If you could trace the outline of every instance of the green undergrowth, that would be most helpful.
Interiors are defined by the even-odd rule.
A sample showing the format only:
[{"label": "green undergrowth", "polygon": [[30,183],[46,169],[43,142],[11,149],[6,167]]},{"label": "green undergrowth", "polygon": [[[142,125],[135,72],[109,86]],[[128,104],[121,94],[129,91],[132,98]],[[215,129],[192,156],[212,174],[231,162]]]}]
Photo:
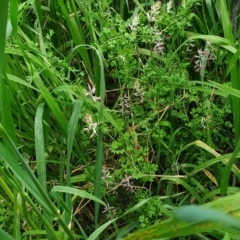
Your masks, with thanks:
[{"label": "green undergrowth", "polygon": [[224,0],[216,1],[185,0],[181,1],[115,1],[111,0],[87,1],[44,1],[2,0],[0,7],[4,13],[1,17],[0,50],[0,106],[1,112],[0,139],[0,200],[2,204],[0,208],[0,236],[5,239],[183,239],[239,239],[239,211],[238,202],[240,177],[238,163],[240,145],[239,136],[239,89],[238,74],[239,60],[238,25],[232,30],[232,13],[233,5]]}]

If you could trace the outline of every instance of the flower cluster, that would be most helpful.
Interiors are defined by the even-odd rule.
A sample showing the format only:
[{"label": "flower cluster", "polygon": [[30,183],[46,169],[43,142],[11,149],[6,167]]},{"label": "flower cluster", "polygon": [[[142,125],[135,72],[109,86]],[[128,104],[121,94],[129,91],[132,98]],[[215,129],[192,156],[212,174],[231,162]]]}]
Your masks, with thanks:
[{"label": "flower cluster", "polygon": [[194,67],[195,71],[200,72],[206,67],[206,62],[209,60],[214,61],[215,59],[215,55],[210,50],[210,44],[212,43],[208,42],[207,41],[206,46],[204,50],[201,48],[202,49],[198,49],[198,55],[196,55],[194,56],[196,60],[194,61],[195,65]]},{"label": "flower cluster", "polygon": [[121,101],[119,105],[120,109],[121,107],[121,112],[124,113],[128,113],[130,108],[130,97],[125,94],[121,99],[120,101]]},{"label": "flower cluster", "polygon": [[140,83],[138,79],[136,79],[133,85],[135,91],[134,94],[135,97],[139,97],[140,98],[140,102],[141,104],[144,100],[144,94],[143,87],[142,89]]},{"label": "flower cluster", "polygon": [[95,135],[97,135],[97,127],[99,124],[99,122],[95,122],[95,123],[93,122],[92,115],[88,113],[87,113],[84,118],[84,121],[87,125],[87,127],[82,130],[87,131],[92,131],[92,133],[90,137],[91,138]]},{"label": "flower cluster", "polygon": [[148,20],[151,22],[155,22],[156,20],[156,16],[160,13],[161,5],[161,1],[158,1],[156,2],[151,5],[151,9],[147,14]]}]

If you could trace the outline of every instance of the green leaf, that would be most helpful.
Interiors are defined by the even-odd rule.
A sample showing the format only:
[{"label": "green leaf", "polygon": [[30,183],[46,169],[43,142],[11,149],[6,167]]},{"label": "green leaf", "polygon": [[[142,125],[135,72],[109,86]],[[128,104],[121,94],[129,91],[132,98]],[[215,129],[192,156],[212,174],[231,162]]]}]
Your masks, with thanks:
[{"label": "green leaf", "polygon": [[189,223],[205,222],[207,221],[217,223],[224,224],[228,226],[233,227],[240,230],[240,220],[218,210],[203,207],[203,206],[192,205],[190,206],[183,206],[176,210],[173,215],[177,218],[181,220],[185,221]]},{"label": "green leaf", "polygon": [[10,235],[0,228],[0,239],[9,240],[13,240],[15,239],[10,236]]},{"label": "green leaf", "polygon": [[10,0],[10,16],[11,24],[15,33],[17,33],[17,25],[18,19],[17,21],[18,17],[18,5],[19,1],[17,0]]},{"label": "green leaf", "polygon": [[86,198],[92,200],[101,204],[105,206],[107,205],[101,200],[97,198],[93,195],[88,193],[88,192],[71,187],[65,186],[54,186],[51,191],[52,192],[62,192],[71,194],[76,195],[82,198]]},{"label": "green leaf", "polygon": [[223,197],[227,192],[227,188],[228,186],[230,173],[233,166],[237,159],[238,154],[240,151],[240,138],[237,143],[234,151],[230,159],[230,160],[227,165],[226,165],[221,178],[221,193]]},{"label": "green leaf", "polygon": [[47,190],[46,185],[46,167],[45,156],[44,143],[43,128],[42,119],[44,108],[44,103],[42,103],[38,105],[35,120],[35,140],[36,160],[38,177],[40,183],[45,190]]},{"label": "green leaf", "polygon": [[4,55],[5,42],[6,38],[6,33],[7,21],[8,13],[9,1],[7,0],[2,0],[0,3],[1,14],[0,15],[0,67],[0,100],[1,118],[1,122],[3,125],[7,130],[14,142],[16,142],[16,138],[15,134],[14,127],[11,110],[9,100],[9,95],[6,89],[5,82],[3,77],[4,73],[3,71]]},{"label": "green leaf", "polygon": [[240,220],[235,217],[239,217],[240,208],[239,203],[240,193],[237,194],[226,197],[224,197],[201,206],[185,206],[181,207],[174,212],[174,216],[166,220],[144,229],[131,234],[124,238],[124,240],[134,240],[141,239],[143,240],[169,238],[184,236],[194,235],[203,232],[222,231],[231,233],[234,232],[235,236],[239,236],[240,232]]},{"label": "green leaf", "polygon": [[[80,112],[82,107],[83,102],[80,100],[75,100],[73,106],[73,112],[71,116],[70,120],[68,124],[67,139],[67,160],[66,169],[67,167],[66,176],[66,184],[69,188],[71,185],[71,172],[70,168],[71,164],[71,153],[72,153],[75,136],[77,129],[77,125],[79,117]],[[72,209],[71,197],[70,194],[66,194],[66,204],[69,209]],[[67,211],[65,216],[66,222],[68,225],[71,220],[71,217],[69,213]]]}]

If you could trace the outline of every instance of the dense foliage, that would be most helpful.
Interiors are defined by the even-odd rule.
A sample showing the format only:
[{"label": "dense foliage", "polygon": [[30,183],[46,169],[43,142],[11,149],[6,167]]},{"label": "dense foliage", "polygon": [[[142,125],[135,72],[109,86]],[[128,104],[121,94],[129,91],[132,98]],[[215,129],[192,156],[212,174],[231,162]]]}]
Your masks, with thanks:
[{"label": "dense foliage", "polygon": [[1,238],[6,239],[169,239],[239,239],[239,189],[240,171],[238,167],[240,144],[240,131],[239,34],[240,30],[237,20],[239,1],[213,0],[167,0],[158,1],[118,0],[83,0],[34,0],[1,0],[0,7],[3,13],[0,17],[0,97],[1,121],[0,161],[1,205],[0,210]]}]

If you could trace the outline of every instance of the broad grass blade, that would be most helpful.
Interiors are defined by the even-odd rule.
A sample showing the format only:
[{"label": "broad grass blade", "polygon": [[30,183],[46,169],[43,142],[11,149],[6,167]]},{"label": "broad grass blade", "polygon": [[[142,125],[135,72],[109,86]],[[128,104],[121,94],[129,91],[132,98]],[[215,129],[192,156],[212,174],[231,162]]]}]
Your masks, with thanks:
[{"label": "broad grass blade", "polygon": [[173,217],[169,219],[137,232],[129,235],[123,240],[135,240],[140,239],[144,240],[155,239],[171,238],[176,237],[187,236],[203,232],[222,231],[223,229],[225,233],[229,233],[233,232],[237,234],[234,236],[239,236],[240,232],[240,221],[239,214],[240,210],[239,203],[240,193],[226,197],[224,197],[219,199],[195,208],[194,206],[185,206],[181,208],[175,212]]},{"label": "broad grass blade", "polygon": [[42,94],[49,107],[53,113],[57,120],[64,134],[67,135],[67,122],[65,117],[59,106],[51,95],[48,90],[44,85],[42,81],[39,77],[37,73],[36,73],[34,78],[37,86],[41,91]]},{"label": "broad grass blade", "polygon": [[3,77],[3,70],[4,56],[4,52],[6,36],[6,30],[8,13],[9,1],[7,0],[2,0],[0,3],[1,14],[0,15],[0,67],[0,96],[1,116],[1,122],[3,125],[7,130],[14,142],[16,142],[16,138],[15,134],[14,127],[11,110],[9,100],[9,95],[7,92],[5,84]]},{"label": "broad grass blade", "polygon": [[46,183],[46,166],[45,157],[44,144],[43,127],[42,120],[44,108],[44,103],[42,103],[38,105],[35,120],[35,143],[36,155],[36,159],[38,178],[40,183],[45,190],[46,191],[47,190]]},{"label": "broad grass blade", "polygon": [[[100,103],[99,116],[100,126],[98,130],[98,134],[97,151],[96,156],[95,173],[94,190],[94,194],[97,198],[101,198],[102,177],[102,166],[104,159],[103,142],[101,126],[101,123],[104,119],[104,112],[105,92],[105,88],[106,90],[105,83],[104,66],[102,57],[97,49],[91,47],[96,53],[98,57],[99,62],[100,72],[98,83],[100,87]],[[98,224],[98,220],[99,210],[100,206],[98,202],[95,202],[95,227],[97,228]]]},{"label": "broad grass blade", "polygon": [[[67,141],[67,151],[66,176],[66,186],[70,187],[71,185],[71,172],[70,168],[71,164],[71,155],[73,148],[75,136],[77,129],[77,124],[79,119],[79,115],[82,107],[83,102],[80,100],[75,100],[73,104],[73,111],[70,120],[68,124]],[[71,195],[67,193],[66,196],[66,203],[69,209],[71,210],[72,208]],[[71,216],[67,211],[65,217],[66,224],[69,224],[71,219]]]},{"label": "broad grass blade", "polygon": [[[229,40],[233,43],[234,41],[234,37],[232,27],[230,20],[230,14],[228,13],[226,0],[220,0],[220,10],[222,18],[222,23],[224,35],[225,38]],[[233,96],[232,97],[232,105],[233,121],[235,133],[235,144],[237,143],[240,138],[240,99]],[[231,66],[231,70],[229,71],[232,85],[232,87],[238,90],[240,90],[239,73],[239,61],[233,66]],[[230,60],[234,57],[232,53],[229,52],[228,55]]]},{"label": "broad grass blade", "polygon": [[[72,37],[75,44],[75,46],[82,45],[86,44],[85,43],[84,34],[82,30],[81,31],[81,27],[77,20],[77,16],[75,20],[75,18],[78,14],[75,13],[73,17],[70,17],[70,14],[71,12],[72,14],[72,8],[71,11],[69,14],[67,6],[64,2],[63,0],[59,0],[58,3],[61,9],[63,15],[66,21]],[[86,47],[82,47],[84,48],[79,49],[79,53],[83,60],[85,64],[90,75],[92,75],[92,72],[90,60],[88,54]],[[69,4],[68,7],[70,7]]]},{"label": "broad grass blade", "polygon": [[[44,132],[42,120],[43,120],[44,104],[45,103],[42,103],[38,105],[35,120],[35,141],[36,157],[36,161],[37,169],[38,179],[42,187],[45,191],[47,194],[47,180],[46,171],[47,171],[46,167],[45,154],[45,150],[44,145],[45,147],[44,138]],[[51,223],[51,217],[44,211],[43,213],[50,225]],[[48,239],[53,239],[48,229],[47,232]]]},{"label": "broad grass blade", "polygon": [[[72,233],[61,217],[58,210],[54,204],[49,198],[48,195],[41,185],[38,180],[32,172],[31,168],[28,165],[23,157],[19,152],[17,148],[6,131],[0,123],[0,131],[4,136],[6,138],[7,142],[11,148],[11,152],[7,150],[1,142],[0,145],[0,155],[1,157],[9,167],[12,171],[18,180],[22,183],[24,187],[29,190],[36,200],[51,218],[56,218],[63,229],[70,239],[75,239]],[[51,235],[57,239],[59,238],[55,236],[55,233],[52,228],[48,225],[48,221],[45,221],[45,226],[48,226],[48,230],[53,234]],[[33,203],[31,206],[35,208],[35,211],[39,211]],[[18,162],[17,159],[19,159],[21,166]],[[12,152],[15,154],[13,156]],[[29,202],[31,200],[28,198]],[[26,198],[29,196],[25,196]]]},{"label": "broad grass blade", "polygon": [[18,15],[18,5],[19,1],[17,0],[10,0],[10,18],[13,29],[14,32],[17,33],[17,29]]},{"label": "broad grass blade", "polygon": [[14,240],[14,238],[13,238],[3,230],[0,228],[0,239],[9,240]]},{"label": "broad grass blade", "polygon": [[240,151],[240,138],[237,143],[234,151],[229,162],[228,163],[225,167],[224,172],[223,170],[223,175],[221,179],[221,194],[224,195],[227,193],[227,189],[229,185],[229,178],[231,170],[237,159],[238,154]]},{"label": "broad grass blade", "polygon": [[192,205],[188,206],[183,206],[178,209],[174,212],[174,216],[179,219],[187,222],[192,224],[193,223],[208,221],[215,223],[222,223],[229,226],[233,227],[239,230],[240,230],[240,221],[229,215],[220,211],[214,209],[206,208],[202,206]]},{"label": "broad grass blade", "polygon": [[62,192],[70,194],[73,194],[78,196],[82,198],[86,198],[94,201],[99,203],[100,204],[104,205],[106,208],[106,204],[101,200],[97,198],[93,195],[85,191],[77,189],[72,187],[64,186],[55,186],[52,188],[52,192]]},{"label": "broad grass blade", "polygon": [[28,189],[42,206],[53,218],[54,216],[52,212],[46,203],[44,198],[43,198],[41,192],[40,194],[39,190],[33,182],[31,178],[29,176],[24,170],[18,163],[16,157],[9,152],[1,143],[0,146],[0,155],[1,157],[5,162],[8,166],[13,172],[17,178],[22,184],[22,185]]},{"label": "broad grass blade", "polygon": [[[9,29],[11,32],[11,24],[7,24],[9,1],[7,0],[2,0],[0,3],[1,14],[0,15],[0,110],[1,108],[0,116],[2,125],[7,129],[9,134],[15,143],[16,143],[16,139],[12,114],[10,106],[9,95],[6,88],[5,83],[6,79],[5,77],[5,82],[3,77],[4,75],[3,71],[4,59],[4,55],[5,43],[6,39],[10,36]],[[20,231],[19,224],[15,224],[14,229],[14,237],[19,240],[19,235]],[[17,206],[14,206],[14,212],[15,222],[19,222]],[[4,141],[5,145],[8,149],[11,149],[7,141],[5,136],[3,136]],[[18,194],[15,190],[14,193],[14,200],[16,200],[18,195]],[[15,3],[12,3],[12,7],[14,8]],[[8,26],[8,34],[6,33],[7,29]]]},{"label": "broad grass blade", "polygon": [[205,0],[209,15],[211,19],[211,21],[213,24],[214,33],[215,35],[219,35],[218,27],[218,23],[215,19],[213,8],[213,4],[214,4],[212,0]]}]

